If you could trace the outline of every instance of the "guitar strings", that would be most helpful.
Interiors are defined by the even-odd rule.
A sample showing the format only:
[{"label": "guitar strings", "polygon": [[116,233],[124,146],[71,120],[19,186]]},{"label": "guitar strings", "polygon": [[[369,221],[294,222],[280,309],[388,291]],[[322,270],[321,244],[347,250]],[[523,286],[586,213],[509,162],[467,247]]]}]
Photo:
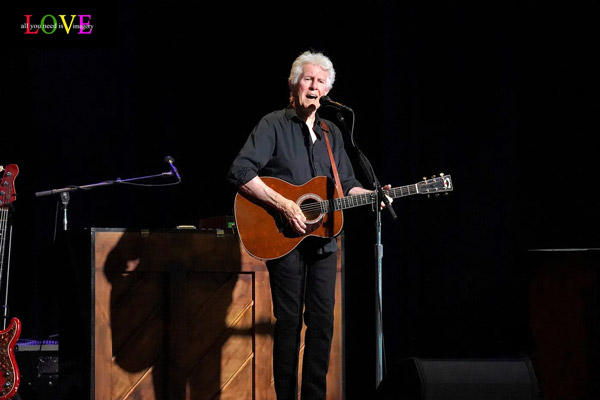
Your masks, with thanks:
[{"label": "guitar strings", "polygon": [[[355,206],[363,205],[371,203],[374,201],[372,193],[365,193],[359,195],[349,196],[314,202],[303,204],[300,207],[303,212],[314,212],[325,213]],[[391,194],[391,198],[401,197],[407,195],[420,193],[419,192],[418,188],[421,183],[409,185],[389,189],[383,191],[387,195]],[[436,190],[430,193],[436,193],[440,189],[448,190],[445,184],[443,188],[436,188]]]},{"label": "guitar strings", "polygon": [[[373,202],[373,193],[365,193],[357,195],[342,197],[333,199],[314,202],[303,204],[300,207],[303,212],[319,212],[321,213],[333,211],[354,206],[368,204]],[[384,193],[393,195],[391,197],[399,197],[405,194],[418,193],[417,186],[416,184],[414,185],[409,185],[385,190]],[[334,207],[330,207],[331,204]]]}]

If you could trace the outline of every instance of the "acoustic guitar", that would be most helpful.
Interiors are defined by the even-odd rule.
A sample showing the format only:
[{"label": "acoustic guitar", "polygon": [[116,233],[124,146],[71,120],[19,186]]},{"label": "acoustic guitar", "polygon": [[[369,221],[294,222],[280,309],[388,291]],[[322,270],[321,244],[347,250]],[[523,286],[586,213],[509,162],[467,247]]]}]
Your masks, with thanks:
[{"label": "acoustic guitar", "polygon": [[[312,236],[327,238],[335,237],[341,232],[343,225],[343,210],[364,205],[374,204],[377,200],[375,193],[339,197],[332,180],[323,176],[314,178],[300,186],[291,184],[281,179],[269,177],[261,177],[265,184],[285,197],[294,201],[298,204],[306,217],[307,233],[300,235],[293,231],[279,212],[240,192],[236,194],[234,208],[236,226],[241,243],[247,252],[253,257],[264,260],[276,259],[288,254],[306,238]],[[418,194],[430,195],[454,190],[450,175],[442,175],[413,184],[384,190],[385,194],[393,199]]]},{"label": "acoustic guitar", "polygon": [[[11,322],[8,327],[0,332],[0,400],[11,399],[16,393],[20,383],[20,373],[15,359],[14,348],[21,332],[21,324],[19,318],[12,318]],[[8,246],[7,241],[9,232],[7,228],[8,224],[9,207],[16,197],[14,186],[14,181],[19,171],[18,166],[14,164],[9,164],[6,168],[0,167],[0,172],[4,171],[2,179],[0,183],[0,282],[4,274],[4,270],[5,250]]]}]

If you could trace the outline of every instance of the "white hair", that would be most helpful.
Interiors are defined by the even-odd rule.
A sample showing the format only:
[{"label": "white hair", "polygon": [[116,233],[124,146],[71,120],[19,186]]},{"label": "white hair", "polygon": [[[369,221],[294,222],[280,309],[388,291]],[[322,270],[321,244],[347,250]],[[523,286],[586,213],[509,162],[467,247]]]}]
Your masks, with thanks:
[{"label": "white hair", "polygon": [[292,65],[292,66],[288,80],[290,86],[295,87],[298,83],[299,79],[303,72],[303,66],[306,64],[311,64],[316,65],[324,69],[327,73],[326,88],[328,92],[332,87],[335,80],[335,71],[333,67],[333,64],[329,58],[322,53],[316,52],[306,51],[296,58]]}]

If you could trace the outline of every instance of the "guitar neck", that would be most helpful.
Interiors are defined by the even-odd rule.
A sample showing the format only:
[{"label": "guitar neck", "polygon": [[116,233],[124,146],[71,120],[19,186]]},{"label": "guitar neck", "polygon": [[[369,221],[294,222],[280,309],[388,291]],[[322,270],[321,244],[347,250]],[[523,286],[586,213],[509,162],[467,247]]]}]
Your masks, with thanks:
[{"label": "guitar neck", "polygon": [[[325,212],[338,211],[365,205],[372,204],[376,201],[376,193],[372,192],[373,193],[367,193],[343,197],[325,201],[324,209]],[[419,194],[417,184],[413,184],[389,189],[390,190],[384,190],[384,194],[393,199],[412,195]]]}]

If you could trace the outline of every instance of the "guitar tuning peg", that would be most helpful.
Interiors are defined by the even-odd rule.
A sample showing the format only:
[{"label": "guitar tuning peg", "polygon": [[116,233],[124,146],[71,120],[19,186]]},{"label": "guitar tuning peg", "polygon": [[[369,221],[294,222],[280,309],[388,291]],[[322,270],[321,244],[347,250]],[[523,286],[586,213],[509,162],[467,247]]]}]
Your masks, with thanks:
[{"label": "guitar tuning peg", "polygon": [[431,179],[432,178],[433,180],[436,176],[437,175],[432,175]]},{"label": "guitar tuning peg", "polygon": [[425,177],[423,177],[423,180],[426,181],[428,179]]},{"label": "guitar tuning peg", "polygon": [[439,174],[440,177],[444,177],[445,174],[443,172]]}]

